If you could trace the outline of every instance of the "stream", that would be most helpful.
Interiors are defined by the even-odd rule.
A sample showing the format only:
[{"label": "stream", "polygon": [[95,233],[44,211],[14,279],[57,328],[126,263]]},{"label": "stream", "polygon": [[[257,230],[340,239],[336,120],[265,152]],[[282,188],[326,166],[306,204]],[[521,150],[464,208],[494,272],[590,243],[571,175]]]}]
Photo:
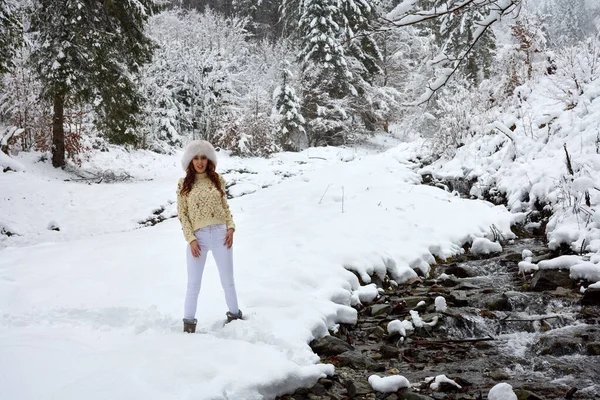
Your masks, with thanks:
[{"label": "stream", "polygon": [[[510,383],[519,400],[558,399],[600,399],[600,304],[598,296],[582,305],[581,282],[569,280],[568,271],[546,270],[525,275],[519,273],[518,263],[523,259],[523,251],[532,253],[534,263],[560,255],[551,253],[540,236],[513,240],[503,244],[503,252],[482,259],[469,253],[433,264],[430,277],[419,277],[399,286],[387,277],[383,280],[373,277],[376,284],[384,290],[372,303],[357,306],[358,322],[354,325],[342,325],[330,336],[311,342],[311,347],[321,358],[321,362],[334,364],[337,370],[333,376],[322,379],[315,385],[278,398],[282,400],[341,399],[486,399],[489,390],[499,382]],[[411,384],[411,388],[392,393],[381,393],[373,390],[366,379],[375,373],[380,376],[403,375]],[[388,322],[396,320],[412,320],[415,328],[404,335],[388,332]],[[448,309],[436,311],[435,298],[444,297]],[[432,379],[441,375],[453,381],[432,385]],[[419,318],[425,323],[417,328]],[[415,310],[419,313],[415,322]]]}]

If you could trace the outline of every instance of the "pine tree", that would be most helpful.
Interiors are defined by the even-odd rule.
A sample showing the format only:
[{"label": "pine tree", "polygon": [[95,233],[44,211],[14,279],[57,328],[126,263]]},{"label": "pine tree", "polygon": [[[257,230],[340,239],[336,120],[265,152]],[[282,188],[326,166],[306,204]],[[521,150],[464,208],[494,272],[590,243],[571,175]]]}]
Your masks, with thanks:
[{"label": "pine tree", "polygon": [[52,165],[56,167],[65,166],[64,111],[66,106],[92,102],[98,116],[98,125],[103,128],[109,140],[118,143],[134,142],[135,137],[131,132],[137,121],[136,116],[143,108],[143,99],[137,88],[136,76],[142,64],[151,61],[152,43],[144,32],[144,25],[156,7],[153,0],[34,0],[30,31],[36,32],[38,45],[33,52],[31,60],[43,86],[42,95],[53,103],[53,125]]},{"label": "pine tree", "polygon": [[370,82],[373,76],[382,73],[379,63],[382,58],[381,52],[373,36],[363,33],[371,30],[371,22],[374,16],[375,10],[372,2],[365,0],[341,0],[340,5],[341,16],[343,23],[343,33],[344,39],[347,44],[347,53],[358,61],[360,68],[359,74],[365,80]]},{"label": "pine tree", "polygon": [[290,71],[290,64],[286,59],[282,64],[282,81],[281,86],[277,87],[273,96],[275,100],[275,106],[279,121],[279,139],[282,149],[290,151],[297,151],[301,148],[299,144],[300,136],[305,134],[305,130],[303,126],[305,121],[301,113],[301,106],[299,98],[296,95],[295,90],[291,84],[292,75]]},{"label": "pine tree", "polygon": [[[456,12],[445,15],[439,18],[437,29],[433,29],[438,44],[446,55],[452,60],[458,59],[474,41],[474,33],[480,21],[482,21],[489,12],[488,6],[480,8],[471,8],[463,12]],[[478,85],[482,80],[490,77],[492,59],[495,53],[495,36],[492,30],[487,30],[477,42],[470,53],[463,62],[460,69],[474,85]]]},{"label": "pine tree", "polygon": [[0,0],[0,55],[0,74],[5,73],[12,68],[14,64],[12,61],[19,46],[21,46],[23,42],[23,29],[15,11],[15,7],[7,0]]},{"label": "pine tree", "polygon": [[299,56],[303,70],[313,68],[317,68],[325,70],[335,70],[336,74],[348,81],[353,76],[349,70],[343,47],[340,43],[339,38],[340,27],[337,22],[339,10],[337,6],[337,1],[331,0],[306,0],[304,6],[304,12],[301,17],[299,23],[300,36],[302,41],[302,48]]}]

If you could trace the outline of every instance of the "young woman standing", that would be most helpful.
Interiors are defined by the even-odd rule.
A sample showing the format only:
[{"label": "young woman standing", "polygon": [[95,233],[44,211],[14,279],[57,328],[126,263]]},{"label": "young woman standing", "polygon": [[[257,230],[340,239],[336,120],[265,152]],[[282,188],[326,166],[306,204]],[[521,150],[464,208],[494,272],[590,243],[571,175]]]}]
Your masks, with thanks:
[{"label": "young woman standing", "polygon": [[239,309],[233,273],[233,239],[235,228],[225,194],[225,181],[215,170],[217,163],[216,151],[209,142],[202,140],[194,140],[187,145],[182,158],[182,166],[187,176],[179,180],[177,192],[178,213],[185,239],[188,243],[186,256],[188,279],[184,310],[184,332],[194,333],[197,321],[195,317],[202,276],[208,252],[212,252],[217,265],[228,309],[227,322],[242,318],[242,313]]}]

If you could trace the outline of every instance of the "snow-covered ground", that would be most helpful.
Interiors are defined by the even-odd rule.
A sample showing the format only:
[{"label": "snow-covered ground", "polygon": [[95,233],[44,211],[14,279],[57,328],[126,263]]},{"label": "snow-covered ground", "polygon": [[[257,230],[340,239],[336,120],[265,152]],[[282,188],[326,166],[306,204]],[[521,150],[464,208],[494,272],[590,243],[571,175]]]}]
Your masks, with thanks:
[{"label": "snow-covered ground", "polygon": [[[223,326],[225,305],[214,262],[209,258],[199,302],[197,335],[181,334],[181,317],[185,284],[184,240],[177,219],[169,219],[153,227],[139,228],[139,223],[160,206],[172,207],[177,179],[181,174],[178,156],[112,152],[97,155],[82,167],[92,170],[108,165],[117,173],[127,172],[134,177],[133,182],[113,184],[65,182],[70,176],[39,163],[31,156],[16,157],[24,171],[0,174],[0,223],[21,236],[4,237],[0,251],[0,392],[5,399],[134,399],[267,399],[315,382],[319,377],[332,372],[333,366],[321,364],[307,344],[313,337],[324,336],[336,323],[356,321],[356,311],[349,306],[374,294],[371,285],[361,289],[353,270],[367,283],[374,272],[383,275],[386,271],[400,283],[416,275],[415,268],[426,272],[436,256],[444,258],[462,251],[461,245],[478,237],[492,237],[490,227],[494,225],[508,237],[512,215],[503,207],[480,201],[464,200],[436,188],[418,185],[420,178],[411,162],[413,153],[398,147],[378,155],[358,150],[313,149],[297,154],[282,154],[266,160],[221,157],[219,168],[232,185],[230,205],[237,227],[235,239],[235,269],[240,305],[248,319]],[[46,229],[52,220],[61,228],[59,232]]]},{"label": "snow-covered ground", "polygon": [[[539,212],[541,206],[552,214],[546,230],[550,249],[565,245],[575,252],[584,253],[591,263],[586,270],[587,280],[600,280],[600,129],[600,82],[596,79],[585,80],[579,91],[569,88],[569,79],[546,75],[516,89],[515,104],[506,107],[492,116],[493,123],[477,129],[490,133],[470,138],[451,158],[445,157],[422,169],[420,173],[430,173],[440,179],[477,179],[476,183],[471,190],[471,195],[480,196],[487,190],[495,190],[505,195],[509,209],[514,212]],[[528,225],[533,228],[538,223],[534,222]]]}]

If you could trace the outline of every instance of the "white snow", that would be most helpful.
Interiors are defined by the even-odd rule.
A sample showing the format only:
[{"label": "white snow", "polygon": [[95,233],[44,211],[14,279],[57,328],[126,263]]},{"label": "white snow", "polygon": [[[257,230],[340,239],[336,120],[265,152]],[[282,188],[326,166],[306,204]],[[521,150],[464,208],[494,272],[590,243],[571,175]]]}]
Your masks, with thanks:
[{"label": "white snow", "polygon": [[434,380],[433,378],[433,383],[430,384],[430,388],[434,391],[438,390],[442,382],[451,384],[455,386],[459,389],[463,388],[462,387],[454,381],[446,377],[446,375],[437,375]]},{"label": "white snow", "polygon": [[525,260],[528,258],[529,258],[533,257],[533,253],[528,249],[524,249],[522,252],[522,259]]},{"label": "white snow", "polygon": [[517,400],[517,396],[513,391],[511,385],[503,382],[496,385],[491,389],[488,395],[488,400]]},{"label": "white snow", "polygon": [[388,323],[387,330],[389,334],[392,334],[396,332],[400,333],[401,336],[406,336],[406,331],[410,331],[414,330],[414,327],[411,321],[405,320],[399,321],[401,320],[393,320]]},{"label": "white snow", "polygon": [[374,300],[379,294],[379,290],[375,284],[370,284],[359,287],[353,294],[353,298],[355,294],[360,303],[368,303]]},{"label": "white snow", "polygon": [[0,152],[0,172],[1,172],[6,169],[10,168],[11,170],[15,172],[23,171],[26,169],[25,168],[22,163],[21,163],[13,158],[10,157],[1,151]]},{"label": "white snow", "polygon": [[447,304],[445,299],[443,296],[439,296],[435,298],[435,310],[438,312],[445,312],[447,308]]},{"label": "white snow", "polygon": [[571,266],[570,271],[570,278],[576,280],[580,279],[584,279],[590,282],[596,282],[600,281],[600,264],[594,264],[590,262],[583,262],[578,264]]},{"label": "white snow", "polygon": [[593,283],[595,284],[591,284],[587,287],[589,288],[598,289],[600,289],[600,279],[599,282]]},{"label": "white snow", "polygon": [[528,273],[539,269],[538,265],[534,264],[530,262],[531,258],[528,257],[527,259],[518,263],[519,271],[521,273]]},{"label": "white snow", "polygon": [[412,321],[413,325],[417,328],[422,328],[424,325],[424,323],[418,312],[419,311],[411,310],[409,312],[412,319]]},{"label": "white snow", "polygon": [[502,251],[502,246],[498,243],[490,240],[484,237],[479,237],[474,239],[471,248],[471,253],[478,255],[485,255],[493,253],[498,253]]},{"label": "white snow", "polygon": [[538,265],[539,269],[568,269],[573,266],[581,262],[582,260],[581,256],[571,255],[563,255],[553,259],[545,260],[540,261],[537,265]]},{"label": "white snow", "polygon": [[[332,365],[322,365],[307,343],[314,338],[324,336],[339,323],[353,323],[357,319],[352,296],[373,296],[373,287],[361,289],[353,270],[368,284],[371,274],[388,274],[399,284],[418,276],[411,266],[427,270],[435,255],[443,259],[461,253],[465,238],[485,236],[493,224],[509,238],[512,215],[503,207],[480,201],[460,199],[437,188],[418,185],[420,179],[409,159],[415,154],[398,147],[380,155],[356,154],[352,162],[339,161],[349,151],[326,147],[295,154],[282,153],[267,160],[230,158],[220,153],[219,167],[234,193],[237,185],[255,185],[255,193],[229,200],[237,227],[235,239],[235,271],[240,305],[248,319],[223,326],[225,305],[214,262],[209,257],[199,301],[197,335],[182,335],[181,316],[186,283],[184,241],[177,219],[171,218],[155,226],[140,229],[139,222],[163,205],[166,218],[174,213],[176,181],[181,175],[178,156],[162,156],[148,152],[125,153],[117,150],[96,154],[84,163],[86,169],[100,171],[104,165],[133,177],[130,182],[106,183],[63,181],[74,177],[37,161],[37,154],[21,154],[17,158],[26,172],[0,173],[0,226],[12,227],[20,236],[0,236],[0,382],[4,398],[34,399],[45,398],[75,399],[85,392],[88,399],[178,399],[193,396],[197,399],[234,398],[252,400],[272,397],[314,384],[319,377],[334,373]],[[50,221],[60,222],[60,232],[47,230]]]},{"label": "white snow", "polygon": [[410,387],[410,383],[405,377],[400,375],[396,375],[381,377],[377,375],[371,375],[368,379],[369,383],[373,389],[379,392],[385,393],[396,392],[402,388],[406,388]]}]

